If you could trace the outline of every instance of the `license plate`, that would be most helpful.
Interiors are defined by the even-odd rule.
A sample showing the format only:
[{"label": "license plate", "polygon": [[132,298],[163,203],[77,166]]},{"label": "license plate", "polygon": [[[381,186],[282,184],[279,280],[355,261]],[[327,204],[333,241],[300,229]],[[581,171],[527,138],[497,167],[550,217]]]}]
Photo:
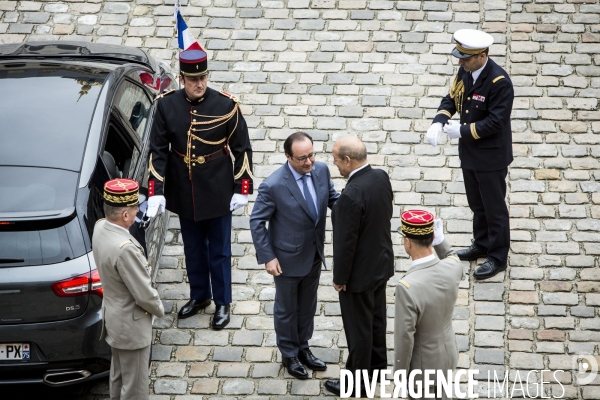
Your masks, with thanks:
[{"label": "license plate", "polygon": [[0,360],[30,360],[30,345],[27,343],[10,343],[8,344],[0,344]]}]

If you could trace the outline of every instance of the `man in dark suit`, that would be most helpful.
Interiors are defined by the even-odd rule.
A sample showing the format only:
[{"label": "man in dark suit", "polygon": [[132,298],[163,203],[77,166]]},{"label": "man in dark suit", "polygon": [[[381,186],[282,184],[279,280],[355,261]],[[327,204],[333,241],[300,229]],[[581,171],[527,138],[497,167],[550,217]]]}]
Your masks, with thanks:
[{"label": "man in dark suit", "polygon": [[[447,124],[444,129],[452,139],[458,138],[459,153],[468,203],[473,213],[473,244],[467,249],[457,251],[458,256],[463,260],[474,260],[480,257],[488,258],[474,273],[475,279],[487,279],[506,269],[510,242],[509,215],[505,200],[508,165],[513,161],[511,123],[510,118],[514,97],[514,92],[512,83],[507,72],[488,57],[489,46],[493,43],[493,37],[485,32],[469,29],[455,31],[454,38],[457,44],[452,54],[459,59],[460,67],[448,95],[444,97],[426,137],[430,144],[435,146],[438,142],[443,124]],[[456,113],[460,115],[460,123],[448,120]]]},{"label": "man in dark suit", "polygon": [[[349,136],[336,141],[332,149],[333,161],[348,182],[332,211],[334,259],[333,278],[333,286],[338,291],[343,322],[349,350],[346,366],[349,371],[387,369],[386,341],[386,283],[394,273],[394,257],[391,236],[391,223],[393,203],[392,187],[387,173],[379,169],[374,169],[368,164],[366,148],[358,138]],[[325,385],[328,390],[340,395],[340,380],[328,380]]]},{"label": "man in dark suit", "polygon": [[317,292],[321,270],[321,265],[325,263],[324,248],[327,206],[331,208],[339,196],[333,186],[327,164],[316,162],[312,138],[304,132],[296,132],[286,139],[284,146],[287,162],[267,178],[261,185],[250,219],[250,226],[258,263],[264,263],[268,273],[274,276],[276,291],[274,309],[274,323],[278,347],[282,355],[282,360],[290,375],[303,379],[308,378],[308,373],[303,364],[316,371],[326,370],[326,364],[314,356],[308,347],[308,340],[312,337],[317,300]]}]

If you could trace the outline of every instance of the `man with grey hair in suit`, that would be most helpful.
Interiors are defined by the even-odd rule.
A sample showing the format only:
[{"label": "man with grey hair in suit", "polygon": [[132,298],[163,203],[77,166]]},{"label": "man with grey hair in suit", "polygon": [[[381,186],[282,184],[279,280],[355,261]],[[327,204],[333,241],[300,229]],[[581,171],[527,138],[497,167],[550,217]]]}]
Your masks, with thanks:
[{"label": "man with grey hair in suit", "polygon": [[156,290],[152,287],[149,272],[147,268],[148,264],[143,248],[128,231],[135,219],[138,209],[138,204],[144,200],[139,194],[139,186],[136,181],[128,179],[116,179],[107,182],[104,187],[104,211],[107,219],[98,221],[95,226],[92,241],[94,259],[101,279],[104,296],[102,304],[103,324],[101,336],[111,346],[112,352],[109,387],[111,400],[143,400],[149,398],[149,372],[150,350],[152,339],[152,316],[162,317],[164,313],[163,305]]},{"label": "man with grey hair in suit", "polygon": [[452,324],[452,318],[460,283],[464,276],[463,268],[455,251],[444,237],[442,220],[435,220],[432,214],[423,210],[406,210],[401,215],[401,230],[405,250],[412,260],[410,268],[396,286],[394,333],[394,371],[404,370],[407,378],[412,370],[422,370],[414,379],[423,383],[421,387],[422,393],[410,393],[414,388],[409,387],[409,398],[425,398],[427,393],[432,393],[435,398],[447,399],[444,393],[436,393],[440,388],[436,387],[437,373],[432,377],[433,385],[426,388],[423,374],[425,370],[439,370],[446,371],[456,369],[458,361],[458,351]]},{"label": "man with grey hair in suit", "polygon": [[283,144],[287,162],[268,177],[260,186],[250,219],[250,226],[258,263],[264,264],[268,273],[274,276],[275,289],[274,323],[278,347],[282,355],[282,361],[289,374],[300,379],[307,379],[308,375],[305,366],[314,371],[322,371],[326,369],[325,363],[314,356],[309,348],[308,341],[312,336],[317,302],[317,292],[321,270],[321,265],[325,263],[324,248],[327,207],[331,208],[339,196],[334,188],[327,165],[316,160],[311,136],[303,132],[296,132],[289,136]]}]

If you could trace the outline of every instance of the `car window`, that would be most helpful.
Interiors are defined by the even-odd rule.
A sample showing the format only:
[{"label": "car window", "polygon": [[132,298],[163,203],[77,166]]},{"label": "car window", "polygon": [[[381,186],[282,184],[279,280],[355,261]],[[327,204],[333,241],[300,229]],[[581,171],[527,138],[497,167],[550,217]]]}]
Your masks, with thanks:
[{"label": "car window", "polygon": [[74,206],[77,186],[78,173],[63,170],[44,168],[0,166],[0,213],[22,213],[52,211],[63,210]]},{"label": "car window", "polygon": [[80,170],[90,124],[100,91],[108,72],[93,68],[87,68],[58,63],[5,63],[0,65],[0,114],[0,159],[3,165],[23,165],[58,168],[74,171]]},{"label": "car window", "polygon": [[80,227],[76,218],[71,217],[69,222],[59,221],[15,222],[9,225],[0,225],[0,269],[13,266],[18,267],[51,264],[67,261],[84,255],[87,251],[85,247]]},{"label": "car window", "polygon": [[131,129],[136,132],[139,138],[143,140],[145,130],[148,119],[148,115],[151,107],[151,103],[144,90],[129,81],[124,81],[118,89],[113,103],[120,113],[123,119],[129,123]]}]

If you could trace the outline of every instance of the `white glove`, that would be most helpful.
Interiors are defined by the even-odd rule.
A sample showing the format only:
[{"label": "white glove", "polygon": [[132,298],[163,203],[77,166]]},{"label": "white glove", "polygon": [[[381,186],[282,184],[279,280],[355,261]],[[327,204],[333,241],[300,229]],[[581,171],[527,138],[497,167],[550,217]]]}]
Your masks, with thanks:
[{"label": "white glove", "polygon": [[450,120],[449,120],[447,125],[444,126],[444,130],[448,135],[451,139],[461,138],[460,129],[460,123],[456,121]]},{"label": "white glove", "polygon": [[165,212],[165,208],[166,202],[165,197],[161,195],[156,195],[148,198],[148,208],[145,215],[149,218],[155,217],[158,213],[160,208],[160,212]]},{"label": "white glove", "polygon": [[436,246],[440,244],[444,241],[444,237],[443,222],[441,219],[435,219],[434,222],[434,238],[432,244],[432,246]]},{"label": "white glove", "polygon": [[233,211],[244,206],[248,204],[248,195],[245,195],[234,193],[231,200],[230,205],[230,211]]},{"label": "white glove", "polygon": [[442,133],[442,123],[438,122],[437,123],[433,123],[428,130],[425,137],[428,143],[435,147],[439,144]]}]

